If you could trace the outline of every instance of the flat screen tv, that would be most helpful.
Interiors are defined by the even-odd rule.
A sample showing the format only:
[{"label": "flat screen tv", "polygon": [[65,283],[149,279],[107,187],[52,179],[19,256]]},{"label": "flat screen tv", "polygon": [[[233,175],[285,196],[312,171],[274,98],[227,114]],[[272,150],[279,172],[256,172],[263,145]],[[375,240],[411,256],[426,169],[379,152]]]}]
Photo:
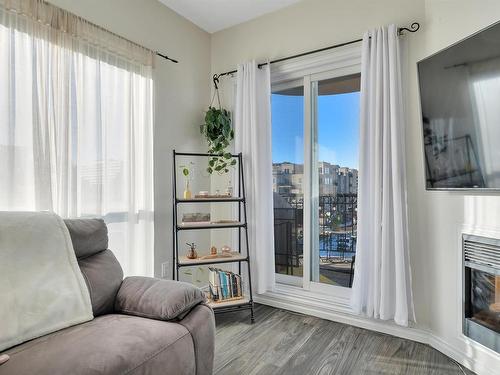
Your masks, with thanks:
[{"label": "flat screen tv", "polygon": [[500,24],[496,24],[419,62],[418,67],[423,130],[423,138],[427,189],[444,190],[471,189],[500,190]]}]

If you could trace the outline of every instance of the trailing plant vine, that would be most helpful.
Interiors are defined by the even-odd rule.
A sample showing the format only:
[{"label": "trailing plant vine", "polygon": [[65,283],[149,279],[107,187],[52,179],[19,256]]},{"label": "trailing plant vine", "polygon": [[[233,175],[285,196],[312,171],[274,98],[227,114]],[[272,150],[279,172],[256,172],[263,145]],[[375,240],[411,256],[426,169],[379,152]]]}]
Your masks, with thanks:
[{"label": "trailing plant vine", "polygon": [[210,106],[205,116],[205,121],[201,128],[201,132],[205,137],[209,146],[208,153],[216,155],[209,158],[207,172],[211,174],[214,172],[221,174],[229,172],[228,167],[236,165],[236,160],[232,158],[231,153],[226,151],[226,149],[234,138],[234,131],[231,126],[231,120],[230,113],[225,109],[217,108]]}]

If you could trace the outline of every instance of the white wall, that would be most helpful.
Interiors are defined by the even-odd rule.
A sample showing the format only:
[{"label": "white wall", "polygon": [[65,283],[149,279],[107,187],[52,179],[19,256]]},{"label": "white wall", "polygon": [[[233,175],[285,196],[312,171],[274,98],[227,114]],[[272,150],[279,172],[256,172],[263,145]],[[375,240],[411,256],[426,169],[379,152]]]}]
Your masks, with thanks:
[{"label": "white wall", "polygon": [[435,335],[459,352],[467,353],[470,358],[476,358],[479,373],[500,368],[500,356],[466,340],[460,335],[461,325],[461,264],[460,233],[464,228],[477,230],[486,235],[497,235],[500,230],[500,197],[496,194],[470,194],[446,192],[429,192],[424,190],[424,161],[422,153],[422,143],[416,65],[417,61],[495,22],[500,20],[500,2],[492,0],[425,0],[425,14],[421,31],[409,38],[409,116],[410,120],[407,127],[408,180],[412,262],[413,262],[414,288],[428,290],[426,298],[426,324]]},{"label": "white wall", "polygon": [[[364,31],[374,26],[392,23],[399,25],[408,25],[413,21],[421,22],[421,29],[418,33],[405,36],[408,63],[406,77],[408,93],[407,154],[411,261],[414,297],[418,326],[434,335],[431,343],[447,354],[452,355],[479,373],[492,373],[500,367],[500,356],[464,339],[461,334],[461,263],[460,234],[464,227],[480,229],[485,234],[494,234],[500,232],[500,197],[496,195],[470,195],[462,193],[427,192],[424,187],[424,166],[416,66],[417,61],[478,30],[500,19],[500,2],[493,0],[386,0],[378,1],[307,0],[282,10],[216,33],[212,35],[212,74],[234,69],[237,63],[252,59],[263,61],[347,41],[361,37]],[[226,105],[230,107],[230,99],[233,90],[231,80],[226,78],[222,86]]]},{"label": "white wall", "polygon": [[208,105],[210,92],[210,35],[166,7],[156,0],[87,0],[83,1],[65,0],[49,0],[53,4],[80,16],[89,21],[153,50],[157,50],[179,60],[179,64],[174,64],[157,57],[155,61],[154,77],[155,91],[155,121],[154,144],[155,176],[155,275],[161,276],[161,262],[171,261],[172,242],[171,237],[171,181],[172,149],[187,151],[199,151],[205,149],[199,134],[199,126],[202,122],[204,109]]}]

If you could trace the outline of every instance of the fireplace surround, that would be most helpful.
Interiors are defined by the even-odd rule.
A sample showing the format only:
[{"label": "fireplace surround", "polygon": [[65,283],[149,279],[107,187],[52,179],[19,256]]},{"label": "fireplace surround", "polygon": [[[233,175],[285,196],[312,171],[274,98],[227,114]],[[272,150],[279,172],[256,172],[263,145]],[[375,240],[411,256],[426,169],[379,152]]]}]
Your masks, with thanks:
[{"label": "fireplace surround", "polygon": [[467,234],[462,234],[463,259],[464,263],[463,272],[463,334],[500,354],[500,239],[496,239]]}]

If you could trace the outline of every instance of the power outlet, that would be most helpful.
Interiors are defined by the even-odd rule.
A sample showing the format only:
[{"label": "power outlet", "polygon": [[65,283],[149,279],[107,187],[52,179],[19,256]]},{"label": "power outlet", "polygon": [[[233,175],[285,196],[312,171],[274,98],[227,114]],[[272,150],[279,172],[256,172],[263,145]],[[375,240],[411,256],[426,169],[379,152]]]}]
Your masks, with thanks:
[{"label": "power outlet", "polygon": [[170,260],[166,262],[161,263],[161,278],[166,279],[171,279],[171,269],[172,269]]}]

